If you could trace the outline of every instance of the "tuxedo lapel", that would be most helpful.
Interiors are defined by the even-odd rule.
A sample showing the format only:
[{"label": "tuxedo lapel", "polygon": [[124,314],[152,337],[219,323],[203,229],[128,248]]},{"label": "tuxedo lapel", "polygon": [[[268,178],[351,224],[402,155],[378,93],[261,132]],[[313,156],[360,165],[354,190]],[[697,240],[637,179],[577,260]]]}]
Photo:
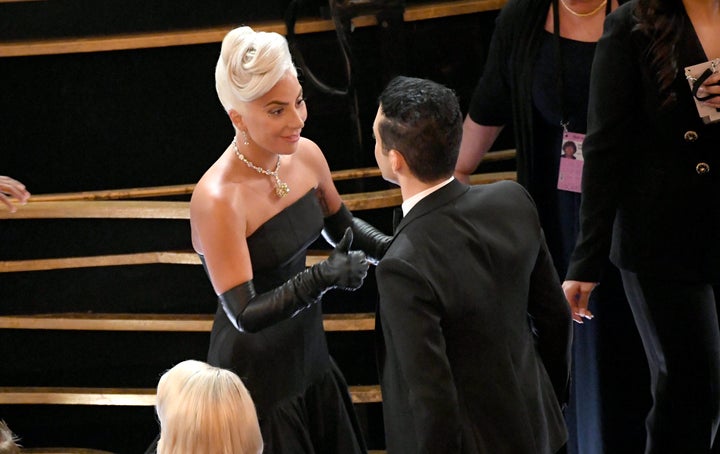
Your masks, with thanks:
[{"label": "tuxedo lapel", "polygon": [[469,190],[470,186],[462,183],[455,179],[443,187],[432,193],[418,202],[400,222],[395,229],[394,236],[396,236],[401,232],[403,228],[414,220],[447,204]]},{"label": "tuxedo lapel", "polygon": [[399,225],[403,218],[402,206],[398,206],[393,209],[393,220],[392,224],[393,230],[393,234],[395,233]]}]

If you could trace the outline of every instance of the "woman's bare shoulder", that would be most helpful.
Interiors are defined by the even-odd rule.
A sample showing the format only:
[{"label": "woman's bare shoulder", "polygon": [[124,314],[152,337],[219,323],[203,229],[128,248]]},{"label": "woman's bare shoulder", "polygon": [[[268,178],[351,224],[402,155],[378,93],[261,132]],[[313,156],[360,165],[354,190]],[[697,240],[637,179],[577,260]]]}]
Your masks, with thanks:
[{"label": "woman's bare shoulder", "polygon": [[241,184],[233,179],[223,166],[216,163],[208,169],[196,184],[193,191],[190,202],[191,219],[194,213],[209,213],[222,214],[217,211],[229,211],[236,214],[241,205],[243,189]]},{"label": "woman's bare shoulder", "polygon": [[326,168],[328,165],[324,154],[320,147],[312,140],[302,137],[298,146],[298,149],[294,156],[297,159],[307,166],[317,171]]}]

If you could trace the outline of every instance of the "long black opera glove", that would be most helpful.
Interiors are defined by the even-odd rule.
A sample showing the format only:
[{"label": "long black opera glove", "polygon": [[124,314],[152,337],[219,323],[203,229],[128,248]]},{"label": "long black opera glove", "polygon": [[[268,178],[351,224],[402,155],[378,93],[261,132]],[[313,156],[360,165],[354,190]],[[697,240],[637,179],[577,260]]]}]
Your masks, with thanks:
[{"label": "long black opera glove", "polygon": [[348,227],[351,227],[354,234],[354,244],[356,248],[365,252],[370,263],[376,265],[384,255],[393,237],[383,233],[362,219],[353,216],[343,203],[339,210],[334,214],[325,218],[323,233],[324,238],[331,244],[335,245]]},{"label": "long black opera glove", "polygon": [[369,267],[365,254],[361,251],[349,251],[353,238],[353,232],[349,227],[341,240],[327,259],[310,267],[299,273],[281,285],[267,292],[257,295],[252,280],[239,285],[221,294],[219,300],[228,318],[238,331],[251,333],[259,331],[280,321],[293,317],[319,300],[323,293],[332,288],[340,288],[346,290],[355,290],[361,286]]}]

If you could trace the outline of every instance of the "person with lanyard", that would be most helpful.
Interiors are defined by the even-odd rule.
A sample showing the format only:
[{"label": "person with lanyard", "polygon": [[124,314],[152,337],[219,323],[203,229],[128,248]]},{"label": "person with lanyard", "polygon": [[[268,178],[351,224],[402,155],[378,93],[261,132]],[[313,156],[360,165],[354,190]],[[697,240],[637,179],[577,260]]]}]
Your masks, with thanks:
[{"label": "person with lanyard", "polygon": [[[579,232],[579,211],[581,199],[582,145],[587,125],[589,81],[596,44],[602,33],[605,17],[619,5],[616,0],[509,0],[499,14],[483,73],[474,91],[463,126],[463,137],[455,172],[456,178],[466,182],[506,125],[511,125],[517,152],[517,178],[535,200],[555,267],[561,279],[565,277],[571,252]],[[643,396],[624,396],[626,387],[603,397],[602,405],[611,407],[622,395],[630,400],[632,408],[605,419],[601,412],[599,357],[601,323],[593,323],[576,327],[573,348],[573,387],[566,415],[570,432],[569,452],[589,453],[613,452],[611,439],[616,439],[623,450],[642,446],[642,430]],[[633,365],[644,360],[638,335],[634,327],[617,270],[607,261],[603,283],[592,298],[602,299],[603,315],[616,333],[627,328],[627,336],[613,336],[610,341],[630,337],[625,342]],[[569,142],[577,147],[576,159],[562,159],[563,148]],[[645,376],[641,373],[629,379],[644,382]],[[611,381],[617,367],[608,367]],[[623,384],[628,384],[628,377],[622,376]],[[635,401],[640,409],[634,413]]]}]

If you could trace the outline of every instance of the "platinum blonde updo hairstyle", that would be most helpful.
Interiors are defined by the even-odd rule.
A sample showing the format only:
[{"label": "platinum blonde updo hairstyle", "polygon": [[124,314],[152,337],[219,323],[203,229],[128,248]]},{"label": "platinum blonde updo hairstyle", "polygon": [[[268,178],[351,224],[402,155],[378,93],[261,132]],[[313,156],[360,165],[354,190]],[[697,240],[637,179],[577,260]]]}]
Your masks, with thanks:
[{"label": "platinum blonde updo hairstyle", "polygon": [[232,109],[237,109],[239,103],[252,101],[266,94],[288,71],[297,77],[297,71],[293,63],[286,39],[280,34],[272,32],[256,32],[248,26],[243,26],[232,30],[223,39],[220,56],[217,62],[215,76],[218,96],[226,112]]}]

